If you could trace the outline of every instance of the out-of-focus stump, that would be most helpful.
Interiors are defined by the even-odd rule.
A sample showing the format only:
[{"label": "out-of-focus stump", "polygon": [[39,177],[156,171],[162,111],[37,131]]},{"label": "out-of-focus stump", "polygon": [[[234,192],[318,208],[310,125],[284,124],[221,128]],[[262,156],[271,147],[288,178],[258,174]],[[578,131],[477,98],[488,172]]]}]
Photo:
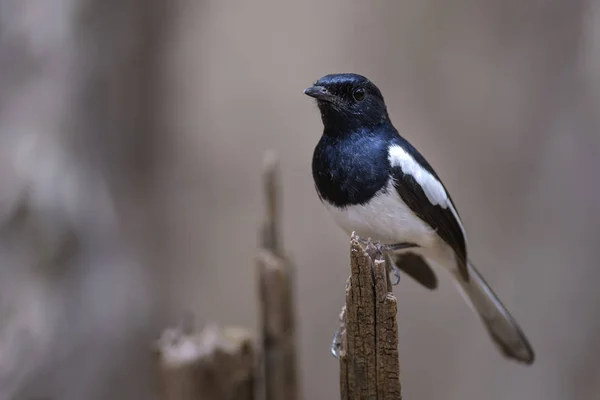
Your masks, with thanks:
[{"label": "out-of-focus stump", "polygon": [[351,274],[346,285],[346,304],[340,316],[341,321],[339,357],[340,361],[340,388],[342,400],[357,399],[401,399],[401,387],[399,375],[398,343],[396,314],[397,310],[397,302],[391,291],[391,284],[388,278],[388,270],[384,256],[370,243],[364,248],[353,234],[351,241]]},{"label": "out-of-focus stump", "polygon": [[264,179],[267,207],[267,216],[262,232],[262,241],[258,256],[258,266],[261,306],[261,312],[263,339],[263,356],[264,392],[266,400],[294,400],[298,398],[297,369],[293,297],[293,266],[283,254],[282,245],[278,230],[278,200],[279,192],[277,160],[273,154],[268,154],[265,159]]},{"label": "out-of-focus stump", "polygon": [[162,395],[164,400],[253,400],[255,387],[254,380],[255,354],[250,336],[245,330],[237,328],[230,328],[220,329],[215,326],[209,326],[201,334],[191,334],[178,329],[169,329],[164,332],[158,344],[159,364],[162,383]]}]

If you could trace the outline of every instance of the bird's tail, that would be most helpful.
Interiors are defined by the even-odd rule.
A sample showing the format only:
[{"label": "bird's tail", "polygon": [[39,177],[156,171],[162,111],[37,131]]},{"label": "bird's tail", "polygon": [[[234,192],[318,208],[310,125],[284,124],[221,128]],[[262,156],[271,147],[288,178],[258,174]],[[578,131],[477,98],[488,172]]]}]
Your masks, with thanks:
[{"label": "bird's tail", "polygon": [[535,356],[533,349],[528,340],[517,323],[486,282],[473,265],[469,261],[468,265],[469,281],[465,281],[460,274],[456,273],[455,277],[459,287],[474,310],[479,315],[492,338],[503,354],[508,357],[529,365],[534,362]]}]

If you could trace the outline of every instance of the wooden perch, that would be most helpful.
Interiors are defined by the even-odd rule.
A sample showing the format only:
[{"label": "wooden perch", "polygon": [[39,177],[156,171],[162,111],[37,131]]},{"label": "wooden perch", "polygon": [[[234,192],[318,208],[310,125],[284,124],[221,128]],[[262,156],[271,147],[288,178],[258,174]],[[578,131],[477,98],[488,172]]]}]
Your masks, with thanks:
[{"label": "wooden perch", "polygon": [[267,217],[262,230],[262,241],[258,256],[258,264],[263,342],[263,356],[264,392],[266,400],[294,400],[298,399],[297,376],[297,365],[295,345],[295,334],[293,292],[293,266],[284,256],[278,231],[279,225],[278,202],[279,188],[277,176],[278,159],[272,154],[268,154],[265,158],[264,181],[267,206]]},{"label": "wooden perch", "polygon": [[399,377],[398,343],[396,314],[397,310],[397,302],[391,291],[391,284],[388,278],[389,269],[383,256],[371,242],[364,249],[359,242],[357,237],[353,235],[351,239],[351,274],[346,285],[346,304],[340,316],[341,321],[339,357],[340,361],[340,387],[342,400],[359,399],[401,399],[401,385]]},{"label": "wooden perch", "polygon": [[236,328],[219,329],[215,326],[209,326],[200,334],[187,333],[179,329],[169,329],[164,332],[158,344],[159,365],[162,382],[162,392],[164,400],[254,400],[254,372],[255,356],[250,336],[245,330]]},{"label": "wooden perch", "polygon": [[264,158],[263,177],[263,183],[265,192],[266,208],[266,217],[262,228],[261,237],[261,247],[277,255],[281,255],[282,249],[282,244],[279,235],[279,201],[278,201],[280,190],[278,178],[278,160],[276,155],[272,152],[267,152]]}]

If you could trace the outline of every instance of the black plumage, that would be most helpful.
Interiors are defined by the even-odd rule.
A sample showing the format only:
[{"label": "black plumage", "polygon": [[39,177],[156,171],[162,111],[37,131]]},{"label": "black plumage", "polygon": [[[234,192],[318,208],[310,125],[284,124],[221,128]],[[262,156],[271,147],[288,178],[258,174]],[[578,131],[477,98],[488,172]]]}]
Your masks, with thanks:
[{"label": "black plumage", "polygon": [[459,286],[474,307],[493,340],[506,356],[530,365],[535,357],[532,347],[516,322],[469,260],[464,230],[454,203],[437,174],[425,159],[395,128],[390,120],[383,97],[379,89],[365,77],[355,74],[335,74],[324,76],[304,93],[316,99],[324,126],[323,133],[314,151],[312,163],[312,172],[318,196],[344,230],[378,237],[387,244],[413,243],[417,246],[391,254],[393,260],[399,269],[428,289],[436,289],[439,281],[429,263],[433,262],[451,270]]},{"label": "black plumage", "polygon": [[[369,80],[357,78],[353,73],[321,78],[315,85],[328,87],[330,93],[341,98],[330,107],[322,107],[322,118],[327,121],[323,134],[313,153],[312,171],[317,191],[321,199],[341,208],[368,202],[374,195],[387,186],[390,179],[394,179],[394,187],[413,212],[435,230],[439,235],[456,253],[459,260],[459,269],[464,278],[468,280],[466,243],[460,224],[449,207],[444,208],[430,203],[423,190],[416,182],[413,176],[406,174],[398,167],[392,167],[388,158],[388,152],[391,145],[398,145],[405,149],[421,166],[439,180],[437,174],[420,153],[401,136],[390,121],[381,92]],[[358,85],[363,85],[368,93],[373,93],[374,99],[366,104],[360,104],[344,113],[334,112],[344,109],[343,99],[352,98],[352,90],[355,86],[346,83],[357,79]],[[364,113],[373,116],[369,118],[363,118]]]}]

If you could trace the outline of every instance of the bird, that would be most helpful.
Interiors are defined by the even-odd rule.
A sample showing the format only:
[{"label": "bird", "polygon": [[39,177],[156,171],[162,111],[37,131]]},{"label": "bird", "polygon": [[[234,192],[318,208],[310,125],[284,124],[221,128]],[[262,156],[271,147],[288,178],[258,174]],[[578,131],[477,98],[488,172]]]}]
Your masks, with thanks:
[{"label": "bird", "polygon": [[437,267],[447,270],[469,306],[478,314],[493,342],[506,358],[527,365],[534,364],[535,353],[528,339],[518,324],[468,257],[466,232],[454,202],[441,179],[421,153],[400,134],[391,121],[382,92],[370,79],[355,73],[326,74],[304,90],[304,94],[316,99],[323,126],[322,134],[313,152],[312,175],[318,197],[338,226],[349,235],[353,234],[378,242],[390,258],[397,272],[401,271],[429,290],[438,288]]}]

